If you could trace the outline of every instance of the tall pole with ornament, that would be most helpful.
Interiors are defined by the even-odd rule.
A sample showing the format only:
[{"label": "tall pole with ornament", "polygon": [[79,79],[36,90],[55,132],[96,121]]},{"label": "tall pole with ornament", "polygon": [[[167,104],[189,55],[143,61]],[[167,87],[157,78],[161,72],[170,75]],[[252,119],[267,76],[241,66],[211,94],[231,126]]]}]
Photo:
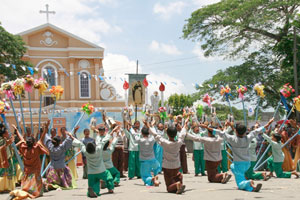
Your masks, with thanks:
[{"label": "tall pole with ornament", "polygon": [[165,86],[162,82],[159,87],[159,89],[161,93],[161,107],[165,106],[164,105],[164,96]]},{"label": "tall pole with ornament", "polygon": [[123,88],[125,92],[125,106],[128,107],[128,95],[127,91],[129,88],[129,84],[125,79],[124,85],[123,83]]},{"label": "tall pole with ornament", "polygon": [[145,78],[144,77],[143,84],[145,88],[145,103],[147,106],[148,102],[148,88],[147,88],[149,84],[148,83],[147,79]]}]

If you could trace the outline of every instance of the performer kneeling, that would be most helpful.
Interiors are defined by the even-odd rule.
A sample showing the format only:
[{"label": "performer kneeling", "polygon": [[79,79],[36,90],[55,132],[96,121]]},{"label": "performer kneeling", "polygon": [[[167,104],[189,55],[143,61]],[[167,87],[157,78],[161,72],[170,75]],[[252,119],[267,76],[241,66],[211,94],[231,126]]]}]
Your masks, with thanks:
[{"label": "performer kneeling", "polygon": [[[207,171],[208,175],[208,180],[209,182],[218,183],[223,183],[223,184],[227,183],[230,179],[232,175],[225,173],[218,173],[218,167],[220,164],[222,160],[221,148],[221,144],[224,140],[219,136],[214,136],[211,130],[208,130],[208,137],[206,137],[196,136],[189,133],[186,136],[194,141],[201,142],[204,144],[204,159],[206,162]],[[212,127],[210,128],[214,128],[216,127]]]}]

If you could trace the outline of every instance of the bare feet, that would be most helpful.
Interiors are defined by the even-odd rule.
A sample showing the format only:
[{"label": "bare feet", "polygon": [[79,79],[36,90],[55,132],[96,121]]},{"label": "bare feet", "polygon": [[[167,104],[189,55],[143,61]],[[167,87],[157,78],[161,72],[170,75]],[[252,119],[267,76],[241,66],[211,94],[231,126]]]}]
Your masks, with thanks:
[{"label": "bare feet", "polygon": [[266,172],[262,172],[262,175],[264,179],[262,180],[267,181],[272,177],[268,175],[267,176]]},{"label": "bare feet", "polygon": [[253,192],[259,192],[261,190],[262,186],[262,185],[263,184],[259,183],[255,186],[254,182],[252,179],[250,183],[251,187],[253,187]]},{"label": "bare feet", "polygon": [[185,189],[185,185],[183,185],[179,182],[177,182],[177,190],[176,194],[182,194],[183,193]]},{"label": "bare feet", "polygon": [[291,174],[296,176],[296,178],[299,178],[299,174],[295,171],[294,170]]},{"label": "bare feet", "polygon": [[227,173],[224,173],[223,180],[220,182],[223,184],[225,184],[231,179],[232,175]]},{"label": "bare feet", "polygon": [[112,190],[108,190],[108,193],[114,193],[114,191]]}]

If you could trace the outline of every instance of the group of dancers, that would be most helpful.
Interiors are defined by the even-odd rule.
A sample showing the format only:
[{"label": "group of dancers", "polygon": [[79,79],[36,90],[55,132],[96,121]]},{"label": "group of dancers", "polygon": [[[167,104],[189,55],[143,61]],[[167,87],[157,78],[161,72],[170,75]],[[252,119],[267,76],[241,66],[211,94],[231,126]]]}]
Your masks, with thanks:
[{"label": "group of dancers", "polygon": [[[189,115],[170,117],[169,120],[162,121],[154,117],[132,123],[128,120],[124,119],[122,126],[117,124],[114,120],[104,116],[102,124],[84,129],[84,137],[80,140],[75,136],[79,128],[77,126],[71,134],[65,127],[61,128],[61,137],[56,133],[56,129],[49,130],[50,121],[45,122],[42,129],[35,135],[31,135],[31,130],[26,130],[22,134],[14,125],[7,127],[2,123],[0,127],[0,192],[10,192],[10,199],[35,198],[42,196],[45,191],[76,188],[77,173],[74,156],[77,148],[82,154],[83,160],[83,178],[88,180],[87,196],[93,198],[100,196],[100,189],[107,188],[109,193],[113,193],[115,188],[120,185],[120,177],[124,177],[124,171],[128,169],[128,177],[131,181],[134,177],[141,178],[145,186],[160,186],[160,181],[157,174],[163,174],[167,192],[181,194],[185,192],[182,172],[186,174],[181,151],[186,139],[193,140],[193,158],[195,165],[195,175],[207,176],[209,182],[225,184],[234,176],[238,189],[255,192],[259,192],[262,187],[261,183],[255,184],[253,180],[261,179],[266,181],[273,176],[274,170],[277,178],[289,178],[293,175],[298,178],[298,173],[294,171],[285,173],[282,167],[285,158],[282,148],[282,129],[272,129],[273,117],[267,124],[260,126],[258,122],[249,130],[245,125],[227,121],[223,124],[204,121],[199,122]],[[267,160],[270,169],[270,173],[254,171],[258,155],[257,154],[258,149],[257,140],[260,136],[271,145],[272,159]],[[24,165],[24,171],[22,172],[15,157],[16,153],[21,155]],[[290,126],[294,127],[294,134],[298,134],[299,128],[294,120],[289,120]],[[15,133],[10,137],[7,128],[13,128]],[[19,152],[14,151],[11,145],[15,142]],[[15,185],[21,183],[21,189],[17,190]],[[95,138],[90,136],[90,130],[94,132]],[[227,172],[229,163],[232,174]]]}]

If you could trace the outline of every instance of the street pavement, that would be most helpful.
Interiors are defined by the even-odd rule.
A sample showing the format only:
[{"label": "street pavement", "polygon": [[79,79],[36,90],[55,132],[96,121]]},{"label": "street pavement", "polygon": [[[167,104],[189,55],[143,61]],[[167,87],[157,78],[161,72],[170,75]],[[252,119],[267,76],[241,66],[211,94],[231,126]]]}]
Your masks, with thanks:
[{"label": "street pavement", "polygon": [[[183,200],[207,200],[229,200],[268,199],[272,200],[277,199],[283,200],[294,199],[300,199],[300,179],[281,179],[273,178],[266,182],[262,181],[257,181],[263,184],[262,190],[258,193],[242,191],[238,190],[233,177],[227,184],[208,183],[207,176],[200,177],[202,176],[194,177],[194,167],[191,154],[188,154],[188,167],[191,174],[184,174],[184,178],[183,181],[186,186],[186,192],[181,195],[171,194],[167,193],[164,181],[163,175],[159,175],[159,181],[161,181],[160,187],[145,187],[141,179],[128,180],[127,178],[121,178],[121,182],[119,187],[115,188],[114,194],[108,194],[106,189],[102,189],[100,193],[103,194],[97,199],[108,200],[159,200],[169,199],[174,200],[178,199]],[[39,199],[43,200],[57,200],[61,199],[65,200],[90,199],[86,197],[88,183],[87,185],[87,180],[81,179],[82,175],[82,167],[78,167],[77,170],[80,178],[77,181],[78,189],[59,191],[53,191],[43,194],[45,195]],[[0,194],[0,199],[7,199],[8,195],[6,194]]]}]

